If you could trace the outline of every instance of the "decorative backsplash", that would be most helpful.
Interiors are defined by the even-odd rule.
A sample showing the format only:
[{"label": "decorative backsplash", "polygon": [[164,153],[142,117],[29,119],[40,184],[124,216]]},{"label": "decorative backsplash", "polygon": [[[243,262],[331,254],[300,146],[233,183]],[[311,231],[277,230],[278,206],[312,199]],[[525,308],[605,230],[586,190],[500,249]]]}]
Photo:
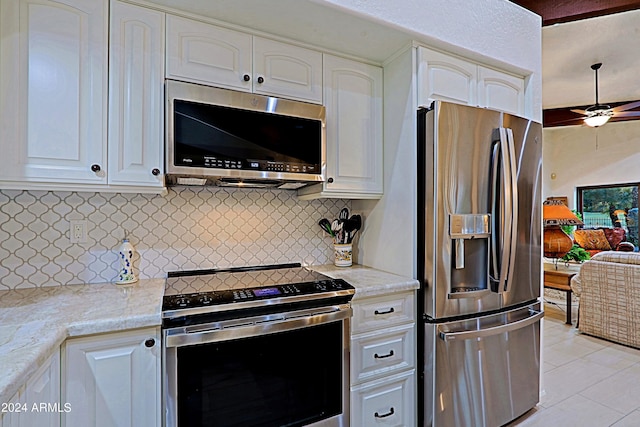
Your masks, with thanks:
[{"label": "decorative backsplash", "polygon": [[[106,282],[114,281],[119,271],[117,250],[125,233],[138,252],[133,265],[140,278],[165,277],[167,271],[297,262],[308,266],[333,262],[332,241],[317,224],[322,217],[335,218],[342,207],[350,207],[350,201],[331,199],[300,201],[293,191],[249,189],[227,189],[212,187],[171,187],[167,195],[127,194],[1,190],[0,195],[0,290],[18,288]],[[70,243],[69,223],[73,220],[87,220],[88,243]]]}]

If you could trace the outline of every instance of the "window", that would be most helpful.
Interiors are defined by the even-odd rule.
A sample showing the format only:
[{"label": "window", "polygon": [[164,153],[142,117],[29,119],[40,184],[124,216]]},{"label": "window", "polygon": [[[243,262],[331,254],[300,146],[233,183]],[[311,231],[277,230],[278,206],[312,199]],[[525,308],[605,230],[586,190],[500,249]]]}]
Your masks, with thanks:
[{"label": "window", "polygon": [[640,183],[633,183],[629,184],[623,184],[581,187],[577,188],[578,209],[582,214],[585,228],[608,227],[620,227],[626,230],[626,240],[634,244],[636,252],[638,249],[639,242],[638,227],[638,196]]}]

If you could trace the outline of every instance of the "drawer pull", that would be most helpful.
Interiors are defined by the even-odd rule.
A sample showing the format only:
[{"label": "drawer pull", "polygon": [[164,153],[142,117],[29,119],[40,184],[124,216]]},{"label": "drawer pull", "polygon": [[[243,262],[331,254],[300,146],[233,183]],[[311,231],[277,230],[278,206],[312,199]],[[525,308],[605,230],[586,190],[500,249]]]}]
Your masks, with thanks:
[{"label": "drawer pull", "polygon": [[395,310],[392,306],[390,309],[386,311],[382,311],[376,310],[374,312],[375,315],[382,315],[394,313]]},{"label": "drawer pull", "polygon": [[380,355],[376,353],[374,354],[374,358],[379,359],[381,359],[391,357],[394,355],[394,351],[392,350],[391,349],[389,353],[384,355]]},{"label": "drawer pull", "polygon": [[393,407],[391,407],[389,412],[384,414],[380,414],[377,412],[375,412],[374,416],[377,418],[385,418],[393,415],[395,412]]}]

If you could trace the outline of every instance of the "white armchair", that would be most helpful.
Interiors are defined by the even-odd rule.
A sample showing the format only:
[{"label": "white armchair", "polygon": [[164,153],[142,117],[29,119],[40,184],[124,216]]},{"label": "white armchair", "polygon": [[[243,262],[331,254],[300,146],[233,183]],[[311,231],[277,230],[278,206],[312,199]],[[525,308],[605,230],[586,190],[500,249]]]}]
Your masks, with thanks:
[{"label": "white armchair", "polygon": [[579,273],[571,280],[571,287],[573,291],[579,298],[579,321],[578,328],[581,332],[622,344],[640,348],[640,252],[619,252],[607,251],[598,253],[582,265]]}]

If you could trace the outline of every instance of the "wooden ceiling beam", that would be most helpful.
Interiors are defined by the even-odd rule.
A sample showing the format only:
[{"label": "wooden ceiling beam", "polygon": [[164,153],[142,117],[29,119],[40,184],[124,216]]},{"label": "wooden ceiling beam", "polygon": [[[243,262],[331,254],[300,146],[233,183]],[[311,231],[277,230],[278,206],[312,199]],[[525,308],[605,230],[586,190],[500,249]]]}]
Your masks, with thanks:
[{"label": "wooden ceiling beam", "polygon": [[595,17],[633,10],[640,9],[640,1],[636,0],[511,0],[512,2],[536,13],[542,17],[542,25],[545,26]]}]

